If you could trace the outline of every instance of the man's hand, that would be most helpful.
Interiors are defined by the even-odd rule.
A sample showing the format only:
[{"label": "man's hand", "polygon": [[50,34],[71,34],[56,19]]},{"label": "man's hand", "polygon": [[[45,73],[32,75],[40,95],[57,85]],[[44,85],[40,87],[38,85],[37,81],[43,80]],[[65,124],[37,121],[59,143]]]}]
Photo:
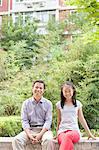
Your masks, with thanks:
[{"label": "man's hand", "polygon": [[40,141],[42,137],[42,134],[40,133],[39,132],[36,136],[37,141]]},{"label": "man's hand", "polygon": [[35,144],[39,141],[36,139],[36,135],[28,134],[30,135],[28,135],[30,140],[32,144]]}]

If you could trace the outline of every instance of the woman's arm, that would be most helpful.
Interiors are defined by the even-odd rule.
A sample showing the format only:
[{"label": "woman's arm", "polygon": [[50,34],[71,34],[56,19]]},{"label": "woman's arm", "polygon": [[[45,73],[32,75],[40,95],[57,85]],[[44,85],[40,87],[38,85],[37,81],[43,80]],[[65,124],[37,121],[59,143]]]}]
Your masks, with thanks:
[{"label": "woman's arm", "polygon": [[80,107],[78,111],[78,118],[81,124],[85,130],[88,136],[88,140],[89,138],[96,139],[92,134],[90,131],[90,130],[85,119],[83,114],[82,107]]},{"label": "woman's arm", "polygon": [[56,133],[56,137],[55,135],[54,139],[57,139],[58,134],[57,134],[61,120],[61,113],[59,109],[57,107],[57,122]]},{"label": "woman's arm", "polygon": [[58,132],[59,127],[61,120],[61,114],[60,109],[57,108],[57,125],[56,132]]}]

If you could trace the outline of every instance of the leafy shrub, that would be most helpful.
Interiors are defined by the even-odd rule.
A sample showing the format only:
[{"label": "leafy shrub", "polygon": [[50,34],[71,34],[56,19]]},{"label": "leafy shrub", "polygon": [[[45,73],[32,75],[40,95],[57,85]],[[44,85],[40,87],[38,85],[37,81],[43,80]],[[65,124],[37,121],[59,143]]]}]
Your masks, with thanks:
[{"label": "leafy shrub", "polygon": [[11,116],[9,117],[0,117],[0,135],[1,137],[8,136],[6,137],[10,136],[14,136],[21,132],[22,130],[21,121],[20,117],[16,116]]},{"label": "leafy shrub", "polygon": [[[12,115],[19,114],[21,107],[20,101],[19,103],[16,96],[15,98],[15,94],[13,97],[11,93],[6,92],[7,95],[4,95],[3,93],[3,99],[0,98],[0,105],[1,107],[0,112],[1,116],[3,116],[8,115],[8,116]],[[2,97],[2,94],[1,95]]]},{"label": "leafy shrub", "polygon": [[38,42],[39,38],[39,35],[37,33],[37,22],[34,21],[30,22],[28,18],[27,21],[25,24],[26,25],[23,25],[21,16],[20,16],[16,24],[12,22],[14,21],[10,20],[7,20],[7,17],[4,21],[3,19],[2,32],[3,36],[2,37],[0,40],[1,41],[1,45],[5,50],[9,50],[9,49],[13,42],[13,44],[15,44],[21,40],[26,40],[27,45],[28,49],[30,47],[35,48],[39,46]]},{"label": "leafy shrub", "polygon": [[[21,120],[22,119],[18,116],[10,116],[8,117],[0,117],[0,136],[3,137],[9,137],[14,136],[18,134],[22,131]],[[94,135],[98,137],[99,137],[99,134],[98,129],[92,129],[91,131],[93,134]],[[83,137],[84,137],[88,136],[86,135],[85,130],[82,129],[81,132]],[[55,128],[55,125],[53,129],[54,130],[52,130],[55,136],[56,133]]]},{"label": "leafy shrub", "polygon": [[6,79],[7,77],[7,67],[5,61],[6,63],[7,53],[0,49],[0,82]]},{"label": "leafy shrub", "polygon": [[[99,129],[91,129],[91,133],[96,137],[99,137]],[[86,132],[84,132],[86,131],[82,129],[81,132],[82,137],[87,137],[88,136]]]}]

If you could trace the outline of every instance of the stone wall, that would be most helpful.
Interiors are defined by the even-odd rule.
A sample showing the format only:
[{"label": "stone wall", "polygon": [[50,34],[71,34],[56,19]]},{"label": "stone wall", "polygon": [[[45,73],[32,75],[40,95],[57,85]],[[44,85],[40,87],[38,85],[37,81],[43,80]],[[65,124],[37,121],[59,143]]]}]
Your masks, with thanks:
[{"label": "stone wall", "polygon": [[[88,140],[84,138],[85,139],[80,140],[79,143],[75,144],[75,150],[99,150],[99,138],[98,138],[95,140],[90,140],[92,139]],[[9,137],[11,138],[7,137],[0,137],[0,150],[12,150],[12,139],[14,138]],[[40,144],[32,145],[31,144],[26,146],[26,150],[41,150],[41,145]],[[56,140],[53,140],[53,143],[55,147],[55,150],[58,150],[59,148],[59,146]]]}]

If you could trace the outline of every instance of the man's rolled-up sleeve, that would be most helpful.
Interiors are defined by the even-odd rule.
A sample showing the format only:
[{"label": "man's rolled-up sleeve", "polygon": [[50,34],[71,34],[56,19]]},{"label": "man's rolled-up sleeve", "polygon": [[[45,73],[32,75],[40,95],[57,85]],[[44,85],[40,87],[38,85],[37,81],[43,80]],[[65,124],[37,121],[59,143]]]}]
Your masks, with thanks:
[{"label": "man's rolled-up sleeve", "polygon": [[23,129],[30,128],[28,116],[27,111],[26,103],[24,101],[23,103],[21,111],[21,114],[22,126]]},{"label": "man's rolled-up sleeve", "polygon": [[50,102],[46,113],[45,122],[43,128],[45,128],[49,130],[51,128],[52,120],[52,103]]}]

